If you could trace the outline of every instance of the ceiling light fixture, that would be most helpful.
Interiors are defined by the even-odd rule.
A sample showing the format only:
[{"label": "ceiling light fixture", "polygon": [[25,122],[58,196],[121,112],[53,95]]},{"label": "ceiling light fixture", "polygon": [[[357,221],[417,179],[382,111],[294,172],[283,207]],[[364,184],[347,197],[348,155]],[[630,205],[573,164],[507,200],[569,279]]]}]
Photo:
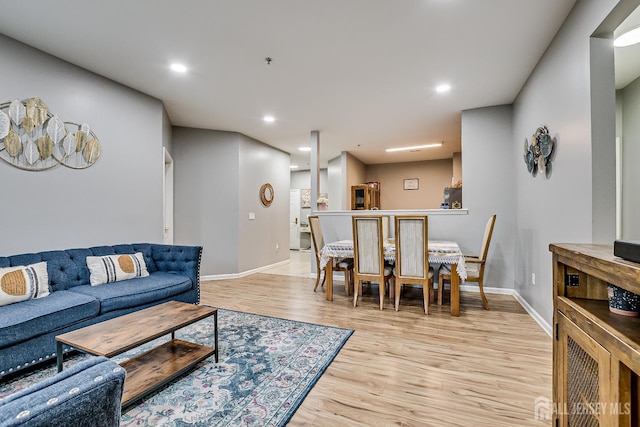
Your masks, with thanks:
[{"label": "ceiling light fixture", "polygon": [[263,117],[263,121],[267,123],[273,123],[275,120],[276,119],[272,116],[271,116],[268,115]]},{"label": "ceiling light fixture", "polygon": [[173,71],[181,73],[185,73],[187,71],[187,67],[184,65],[177,63],[173,63],[170,67]]},{"label": "ceiling light fixture", "polygon": [[423,149],[424,148],[428,148],[439,147],[443,145],[443,143],[434,143],[432,144],[428,144],[424,145],[414,146],[395,148],[388,148],[384,151],[389,152],[406,151]]},{"label": "ceiling light fixture", "polygon": [[291,164],[290,167],[290,169],[295,169],[299,168],[299,166],[294,164]]},{"label": "ceiling light fixture", "polygon": [[310,147],[302,146],[304,147],[299,147],[299,150],[304,152],[308,152],[311,151],[311,147]]},{"label": "ceiling light fixture", "polygon": [[614,41],[614,47],[624,47],[629,46],[640,43],[640,27],[636,27],[624,33],[617,37]]},{"label": "ceiling light fixture", "polygon": [[434,89],[439,93],[443,93],[448,92],[451,88],[451,86],[447,84],[442,84],[438,86]]}]

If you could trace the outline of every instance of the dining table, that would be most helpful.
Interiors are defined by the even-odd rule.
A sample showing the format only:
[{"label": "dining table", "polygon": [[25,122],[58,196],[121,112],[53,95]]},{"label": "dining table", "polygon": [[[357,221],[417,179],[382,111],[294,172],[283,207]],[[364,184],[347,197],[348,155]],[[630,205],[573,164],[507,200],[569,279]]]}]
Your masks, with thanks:
[{"label": "dining table", "polygon": [[[466,272],[465,259],[456,241],[435,241],[428,240],[428,257],[429,264],[435,266],[448,265],[452,271],[456,271],[457,274],[451,274],[451,297],[451,316],[459,316],[460,298],[460,281],[466,280],[467,276]],[[333,277],[332,264],[335,259],[354,258],[354,249],[353,240],[341,240],[333,242],[326,243],[321,251],[320,268],[325,270],[325,279],[326,301],[333,301]],[[391,262],[395,262],[395,243],[394,239],[389,239],[384,242],[383,248],[385,261]]]}]

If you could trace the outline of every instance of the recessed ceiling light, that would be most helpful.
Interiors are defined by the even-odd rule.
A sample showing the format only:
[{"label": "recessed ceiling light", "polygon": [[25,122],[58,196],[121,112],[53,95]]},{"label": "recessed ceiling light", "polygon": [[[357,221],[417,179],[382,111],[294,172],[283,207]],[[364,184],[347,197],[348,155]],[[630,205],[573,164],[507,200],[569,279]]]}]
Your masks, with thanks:
[{"label": "recessed ceiling light", "polygon": [[434,143],[432,144],[428,144],[424,145],[414,146],[395,148],[388,148],[384,151],[389,152],[406,151],[423,149],[424,148],[429,148],[438,147],[442,146],[442,143]]},{"label": "recessed ceiling light", "polygon": [[635,27],[637,28],[632,29],[617,37],[614,41],[614,47],[623,47],[630,46],[635,44],[640,43],[640,27]]},{"label": "recessed ceiling light", "polygon": [[187,71],[187,67],[185,65],[177,63],[173,63],[170,67],[172,71],[183,73]]},{"label": "recessed ceiling light", "polygon": [[448,92],[451,88],[451,86],[447,84],[442,84],[438,86],[434,89],[439,93],[441,93]]},{"label": "recessed ceiling light", "polygon": [[268,115],[263,117],[263,121],[267,123],[273,123],[275,120],[276,119],[272,116]]},{"label": "recessed ceiling light", "polygon": [[311,151],[311,147],[303,146],[304,147],[299,147],[299,150],[305,152]]},{"label": "recessed ceiling light", "polygon": [[290,167],[290,169],[296,169],[300,166],[293,164],[291,164]]}]

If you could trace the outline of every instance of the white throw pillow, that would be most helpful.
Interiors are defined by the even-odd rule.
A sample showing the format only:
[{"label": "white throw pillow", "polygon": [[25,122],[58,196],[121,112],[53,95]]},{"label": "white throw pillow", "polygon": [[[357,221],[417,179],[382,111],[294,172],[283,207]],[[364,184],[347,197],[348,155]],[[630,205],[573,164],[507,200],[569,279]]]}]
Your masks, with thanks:
[{"label": "white throw pillow", "polygon": [[127,254],[100,256],[90,256],[86,257],[86,262],[90,272],[90,284],[93,286],[125,280],[138,277],[145,277],[149,275],[142,253],[139,252],[134,254]]},{"label": "white throw pillow", "polygon": [[31,299],[45,297],[49,295],[47,264],[45,261],[24,266],[0,268],[0,306],[6,305]]}]

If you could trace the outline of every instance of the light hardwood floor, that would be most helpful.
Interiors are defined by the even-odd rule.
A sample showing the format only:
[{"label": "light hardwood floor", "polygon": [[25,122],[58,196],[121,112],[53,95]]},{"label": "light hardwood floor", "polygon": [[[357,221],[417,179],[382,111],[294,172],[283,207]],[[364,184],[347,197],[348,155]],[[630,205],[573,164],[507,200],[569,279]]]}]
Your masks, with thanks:
[{"label": "light hardwood floor", "polygon": [[354,309],[351,299],[345,296],[342,283],[336,283],[334,302],[326,302],[323,291],[313,292],[314,278],[259,273],[244,278],[202,282],[201,303],[224,308],[302,321],[353,329],[355,332],[306,398],[289,423],[293,426],[384,426],[391,425],[414,426],[537,426],[550,424],[534,418],[534,402],[537,397],[551,398],[552,341],[511,296],[489,295],[490,311],[483,310],[479,293],[462,293],[460,318],[450,317],[447,306],[431,305],[432,313],[426,317],[421,310],[421,289],[409,289],[403,296],[399,312],[395,312],[388,298],[383,312],[378,309],[377,288],[366,288],[361,303]]}]

